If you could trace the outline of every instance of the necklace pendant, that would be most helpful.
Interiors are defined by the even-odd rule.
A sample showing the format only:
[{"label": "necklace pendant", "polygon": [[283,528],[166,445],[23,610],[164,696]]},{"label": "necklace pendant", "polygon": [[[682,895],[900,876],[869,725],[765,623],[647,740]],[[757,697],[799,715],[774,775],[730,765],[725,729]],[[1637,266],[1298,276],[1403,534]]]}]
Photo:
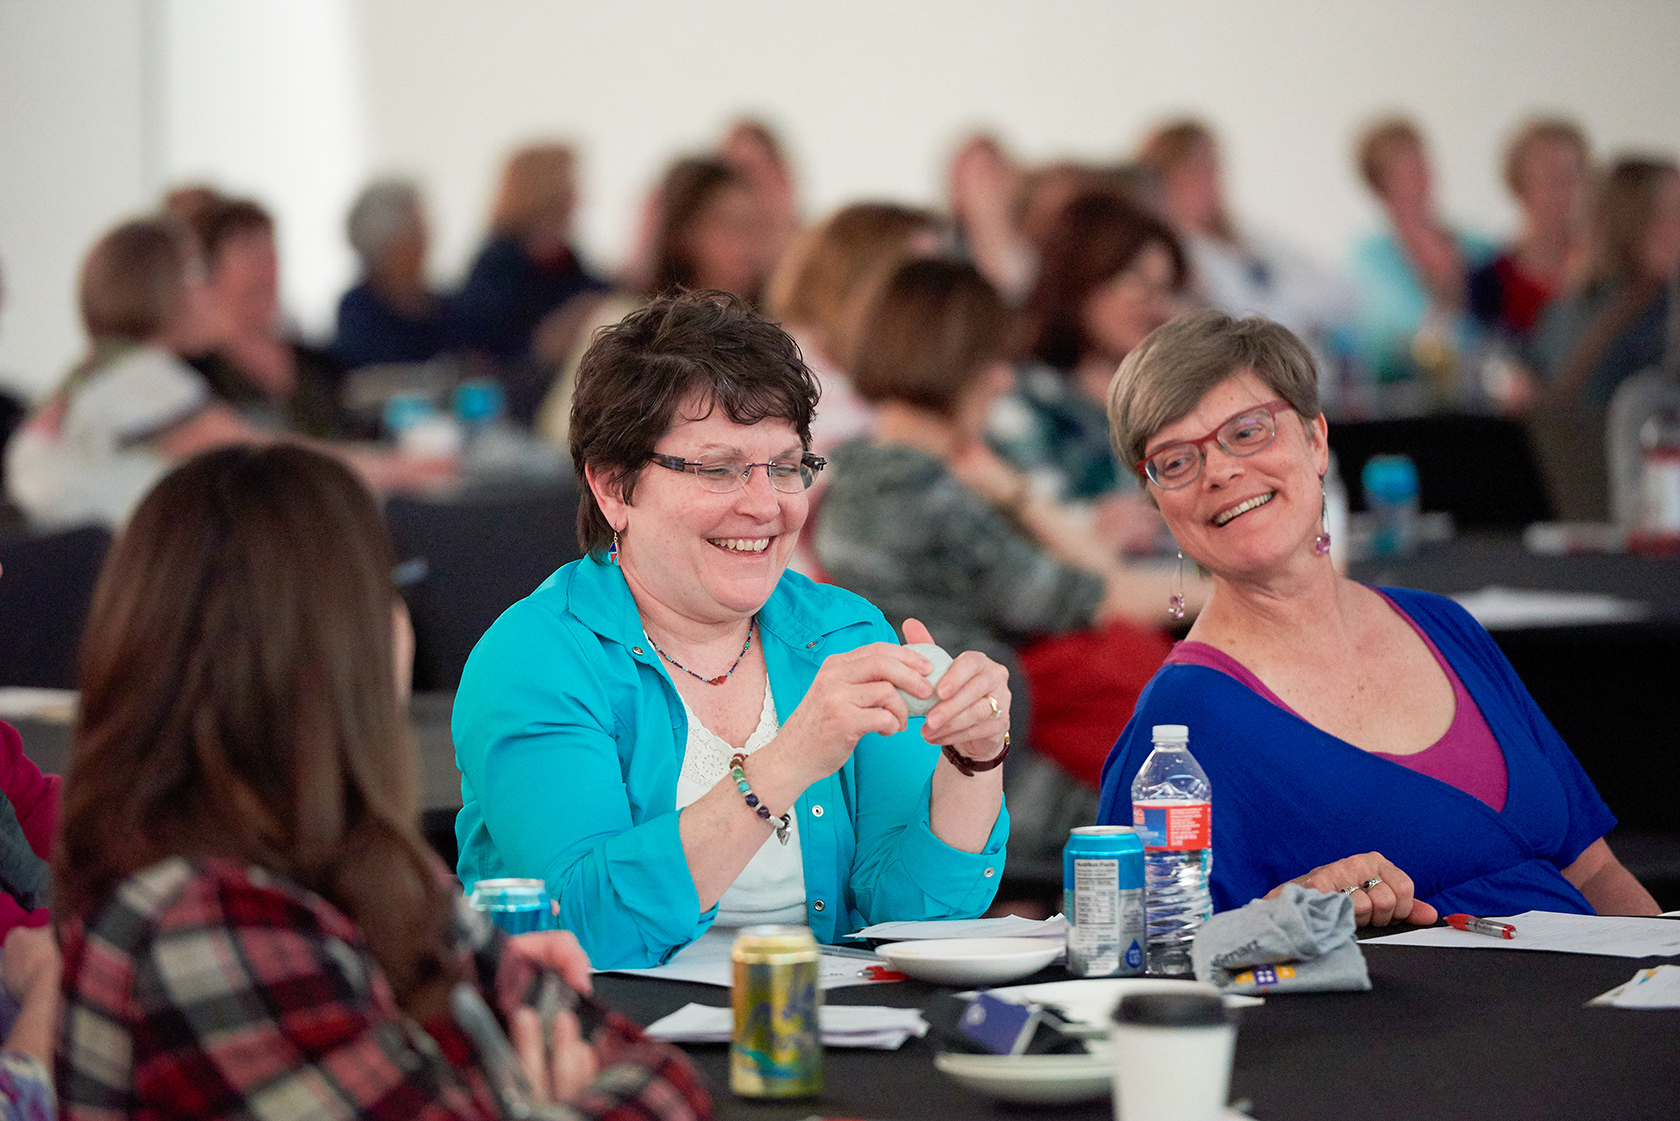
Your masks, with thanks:
[{"label": "necklace pendant", "polygon": [[730,678],[730,673],[726,673],[715,677],[707,679],[703,679],[706,684],[716,686],[722,685]]}]

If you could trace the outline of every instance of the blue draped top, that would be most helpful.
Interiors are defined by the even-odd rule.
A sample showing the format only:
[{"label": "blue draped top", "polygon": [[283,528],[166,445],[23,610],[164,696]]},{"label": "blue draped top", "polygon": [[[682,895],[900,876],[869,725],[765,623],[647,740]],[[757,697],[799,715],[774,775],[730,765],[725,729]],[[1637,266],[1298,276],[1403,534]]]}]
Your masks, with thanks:
[{"label": "blue draped top", "polygon": [[1479,706],[1505,756],[1509,779],[1506,804],[1499,812],[1459,788],[1353,746],[1279,707],[1222,671],[1199,665],[1167,664],[1151,680],[1104,767],[1098,823],[1131,824],[1130,784],[1150,751],[1154,724],[1187,724],[1191,749],[1213,786],[1211,892],[1216,911],[1237,907],[1314,868],[1367,850],[1379,852],[1413,879],[1417,896],[1446,912],[1502,916],[1533,909],[1591,914],[1592,906],[1560,872],[1615,824],[1615,818],[1488,633],[1457,603],[1425,592],[1384,588],[1384,592],[1429,635]]}]

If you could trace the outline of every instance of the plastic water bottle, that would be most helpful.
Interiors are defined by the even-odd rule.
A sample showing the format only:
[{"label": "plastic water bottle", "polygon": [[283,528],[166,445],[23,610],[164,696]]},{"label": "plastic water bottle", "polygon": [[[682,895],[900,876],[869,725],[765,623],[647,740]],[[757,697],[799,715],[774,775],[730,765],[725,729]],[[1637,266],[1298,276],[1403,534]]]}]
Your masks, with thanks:
[{"label": "plastic water bottle", "polygon": [[1371,551],[1377,557],[1406,557],[1415,553],[1418,545],[1419,493],[1419,474],[1413,461],[1407,455],[1376,455],[1367,460],[1361,472],[1366,506],[1372,517]]},{"label": "plastic water bottle", "polygon": [[1211,787],[1204,772],[1189,751],[1186,725],[1155,725],[1152,736],[1154,748],[1139,771],[1132,786],[1133,820],[1144,845],[1146,916],[1149,970],[1152,974],[1185,975],[1192,973],[1191,946],[1196,932],[1212,911],[1208,877],[1211,871]]}]

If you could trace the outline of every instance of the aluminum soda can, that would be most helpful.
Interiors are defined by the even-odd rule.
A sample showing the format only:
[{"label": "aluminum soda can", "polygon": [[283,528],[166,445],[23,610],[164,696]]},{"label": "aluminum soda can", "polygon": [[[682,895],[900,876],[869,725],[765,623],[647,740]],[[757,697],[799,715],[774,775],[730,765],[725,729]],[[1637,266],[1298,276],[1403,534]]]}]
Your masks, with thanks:
[{"label": "aluminum soda can", "polygon": [[549,929],[554,925],[552,907],[543,879],[498,878],[481,880],[476,883],[469,901],[474,908],[484,913],[492,923],[510,935]]},{"label": "aluminum soda can", "polygon": [[821,1001],[818,946],[810,930],[804,926],[768,925],[742,928],[732,946],[733,978],[732,988],[733,1030],[730,1057],[730,1089],[738,1096],[754,1098],[795,1098],[819,1095],[822,1089],[822,1047],[819,1020]]},{"label": "aluminum soda can", "polygon": [[1074,828],[1064,849],[1064,913],[1067,920],[1067,971],[1079,977],[1136,976],[1146,972],[1148,946],[1145,929],[1144,852],[1142,843],[1132,826],[1090,826]]}]

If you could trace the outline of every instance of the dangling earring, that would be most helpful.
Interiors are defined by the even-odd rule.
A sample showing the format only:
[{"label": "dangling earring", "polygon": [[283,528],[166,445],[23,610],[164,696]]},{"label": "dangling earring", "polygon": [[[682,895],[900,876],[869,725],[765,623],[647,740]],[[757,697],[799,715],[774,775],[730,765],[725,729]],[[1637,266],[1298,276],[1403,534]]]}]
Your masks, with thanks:
[{"label": "dangling earring", "polygon": [[1178,552],[1178,563],[1174,579],[1174,590],[1169,599],[1167,614],[1174,620],[1182,620],[1185,615],[1183,588],[1183,576],[1184,556],[1181,549]]},{"label": "dangling earring", "polygon": [[1326,556],[1330,551],[1331,537],[1327,529],[1327,497],[1323,496],[1321,491],[1321,528],[1315,539],[1314,548],[1317,556]]},{"label": "dangling earring", "polygon": [[619,533],[614,529],[612,541],[607,552],[607,558],[610,564],[617,566],[620,549],[619,544]]}]

